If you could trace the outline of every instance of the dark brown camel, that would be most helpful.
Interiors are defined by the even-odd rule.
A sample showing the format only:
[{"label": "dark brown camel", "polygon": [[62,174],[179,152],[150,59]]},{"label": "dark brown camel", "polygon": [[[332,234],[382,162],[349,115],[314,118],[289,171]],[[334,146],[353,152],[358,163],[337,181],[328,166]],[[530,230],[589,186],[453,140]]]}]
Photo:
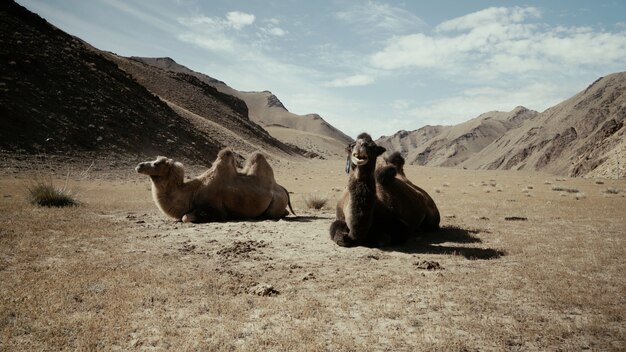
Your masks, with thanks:
[{"label": "dark brown camel", "polygon": [[337,205],[336,212],[337,219],[331,224],[330,231],[331,239],[341,246],[353,246],[357,245],[376,246],[401,243],[420,230],[439,228],[439,214],[435,204],[427,193],[410,182],[404,175],[403,164],[404,160],[398,155],[393,159],[377,163],[376,158],[385,152],[384,148],[376,145],[368,134],[362,132],[348,148],[349,178],[348,185]]},{"label": "dark brown camel", "polygon": [[379,160],[377,164],[377,193],[380,199],[388,208],[393,209],[398,217],[409,226],[412,232],[423,231],[430,231],[439,229],[440,221],[440,214],[434,201],[427,192],[410,181],[406,176],[403,169],[405,161],[399,152],[395,152],[390,155]]}]

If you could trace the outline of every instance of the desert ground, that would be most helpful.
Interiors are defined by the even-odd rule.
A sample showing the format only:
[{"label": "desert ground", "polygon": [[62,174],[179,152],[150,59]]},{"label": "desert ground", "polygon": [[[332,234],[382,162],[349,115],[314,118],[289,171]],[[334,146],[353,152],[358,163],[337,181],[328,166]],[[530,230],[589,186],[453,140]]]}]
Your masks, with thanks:
[{"label": "desert ground", "polygon": [[[151,199],[149,178],[135,173],[130,162],[100,167],[32,166],[4,162],[0,176],[0,350],[103,350],[304,351],[521,351],[626,351],[626,180],[563,178],[548,174],[507,171],[484,171],[406,166],[407,176],[430,193],[442,213],[442,231],[419,235],[403,246],[388,248],[340,248],[329,239],[328,228],[334,217],[334,206],[347,181],[343,159],[304,161],[271,161],[277,180],[289,190],[296,214],[279,221],[247,221],[199,224],[177,223],[161,214]],[[36,178],[46,178],[75,192],[80,206],[50,209],[29,204],[25,199],[26,188]],[[313,195],[329,199],[324,209],[308,209],[304,200]],[[188,174],[196,175],[203,167],[190,167]]]}]

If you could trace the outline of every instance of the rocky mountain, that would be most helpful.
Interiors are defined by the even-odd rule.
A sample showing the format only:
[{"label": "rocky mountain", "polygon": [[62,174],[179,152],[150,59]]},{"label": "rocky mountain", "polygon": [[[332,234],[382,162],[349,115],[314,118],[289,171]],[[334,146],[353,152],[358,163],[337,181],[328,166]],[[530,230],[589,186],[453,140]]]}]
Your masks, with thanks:
[{"label": "rocky mountain", "polygon": [[267,131],[248,118],[248,109],[245,102],[235,96],[223,93],[192,74],[161,69],[138,60],[123,57],[109,53],[103,53],[123,70],[128,73],[137,81],[168,104],[175,112],[191,121],[198,130],[202,131],[218,142],[240,152],[248,154],[258,150],[278,157],[300,153],[271,136]]},{"label": "rocky mountain", "polygon": [[259,124],[273,136],[284,142],[326,157],[343,156],[345,147],[352,139],[328,123],[320,116],[316,114],[300,115],[289,112],[277,96],[268,91],[256,92],[249,92],[239,91],[230,87],[223,82],[207,75],[197,72],[177,63],[172,58],[157,58],[131,57],[131,59],[172,72],[184,73],[195,77],[223,93],[234,96],[244,101],[248,108],[250,120]]},{"label": "rocky mountain", "polygon": [[520,106],[509,112],[502,112],[494,111],[483,114],[473,119],[454,126],[426,126],[412,132],[400,131],[389,137],[383,136],[376,142],[390,150],[401,152],[408,163],[421,165],[438,166],[446,166],[450,167],[459,165],[480,152],[486,147],[512,129],[518,127],[526,121],[535,117],[538,113]]},{"label": "rocky mountain", "polygon": [[7,152],[30,154],[46,153],[73,154],[91,153],[98,156],[131,155],[152,155],[161,154],[189,159],[204,158],[216,155],[221,144],[193,126],[191,122],[177,114],[162,101],[102,55],[89,49],[84,43],[56,28],[40,17],[12,1],[2,1],[0,8],[0,149]]},{"label": "rocky mountain", "polygon": [[598,79],[583,91],[555,106],[548,109],[515,129],[511,130],[463,165],[470,168],[493,169],[540,170],[559,175],[576,176],[594,176],[615,177],[618,160],[621,158],[622,164],[626,161],[626,145],[624,137],[626,130],[624,123],[626,116],[626,72],[620,72]]},{"label": "rocky mountain", "polygon": [[101,51],[53,26],[37,15],[12,1],[3,1],[0,6],[0,121],[0,151],[16,154],[47,154],[80,155],[91,154],[95,157],[134,156],[153,157],[160,154],[197,163],[207,163],[213,160],[220,148],[228,146],[241,155],[260,150],[274,157],[300,157],[307,153],[282,143],[248,118],[248,107],[241,99],[221,92],[192,75],[161,70],[146,64]]},{"label": "rocky mountain", "polygon": [[583,91],[561,103],[540,113],[519,107],[508,113],[490,112],[456,126],[428,126],[411,132],[401,131],[390,137],[382,137],[378,142],[391,150],[398,150],[413,164],[437,166],[453,166],[474,169],[495,169],[536,170],[566,176],[615,177],[621,159],[622,177],[626,155],[625,128],[626,110],[626,71],[600,78]]}]

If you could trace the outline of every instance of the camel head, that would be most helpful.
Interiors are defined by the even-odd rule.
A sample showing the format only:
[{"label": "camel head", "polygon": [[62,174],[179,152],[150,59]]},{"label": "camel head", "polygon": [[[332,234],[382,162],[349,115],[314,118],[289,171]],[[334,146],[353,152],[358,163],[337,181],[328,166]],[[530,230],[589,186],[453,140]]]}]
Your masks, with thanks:
[{"label": "camel head", "polygon": [[377,157],[386,151],[386,149],[377,145],[372,139],[370,135],[366,133],[361,133],[354,142],[349,145],[346,150],[348,153],[348,161],[352,168],[359,166],[363,166],[369,163],[373,166],[375,165]]},{"label": "camel head", "polygon": [[168,178],[175,174],[178,175],[183,168],[182,164],[171,159],[167,158],[163,156],[158,156],[155,161],[145,162],[139,163],[135,169],[138,173],[147,175],[154,179],[164,178]]}]

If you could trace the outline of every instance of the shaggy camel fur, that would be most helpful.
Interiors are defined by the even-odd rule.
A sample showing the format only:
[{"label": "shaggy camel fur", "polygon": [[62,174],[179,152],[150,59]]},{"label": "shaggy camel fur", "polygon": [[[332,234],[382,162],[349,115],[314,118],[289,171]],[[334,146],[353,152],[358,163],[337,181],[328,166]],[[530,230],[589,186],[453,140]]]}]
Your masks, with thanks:
[{"label": "shaggy camel fur", "polygon": [[185,181],[183,164],[159,155],[155,161],[141,163],[135,168],[138,173],[149,175],[151,179],[153,199],[163,213],[178,220],[189,222],[225,221],[235,219],[280,219],[288,214],[286,207],[291,206],[288,192],[274,180],[272,168],[261,154],[256,153],[245,162],[248,173],[238,172],[233,153],[228,149],[222,149],[211,168],[196,178]]},{"label": "shaggy camel fur", "polygon": [[341,246],[368,245],[375,245],[372,228],[375,216],[375,211],[381,208],[376,196],[376,182],[374,173],[376,165],[376,158],[385,152],[384,148],[376,145],[368,135],[361,134],[354,143],[348,146],[348,162],[350,166],[348,186],[337,203],[336,212],[336,220],[331,224],[330,231],[331,239]]},{"label": "shaggy camel fur", "polygon": [[410,181],[406,176],[403,169],[405,161],[399,152],[395,152],[390,155],[377,161],[377,194],[382,198],[382,202],[390,209],[394,209],[400,219],[406,223],[413,232],[421,230],[426,231],[430,231],[439,229],[440,221],[440,213],[434,201],[428,193],[424,190]]},{"label": "shaggy camel fur", "polygon": [[427,193],[410,182],[404,175],[403,160],[391,159],[379,163],[375,159],[386,150],[376,145],[368,134],[362,133],[353,144],[348,147],[348,161],[350,166],[348,186],[338,202],[336,212],[337,220],[331,224],[330,233],[331,237],[338,245],[345,246],[361,245],[377,246],[400,243],[419,230],[434,229],[439,226],[439,214],[434,202]]}]

